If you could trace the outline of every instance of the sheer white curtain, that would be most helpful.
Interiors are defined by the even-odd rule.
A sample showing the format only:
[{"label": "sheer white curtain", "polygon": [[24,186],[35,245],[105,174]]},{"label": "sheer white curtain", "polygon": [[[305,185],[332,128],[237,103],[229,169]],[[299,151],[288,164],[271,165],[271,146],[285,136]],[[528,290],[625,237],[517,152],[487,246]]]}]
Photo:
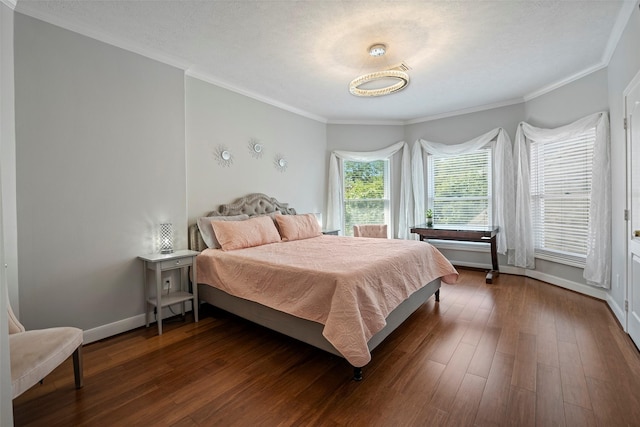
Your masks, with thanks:
[{"label": "sheer white curtain", "polygon": [[596,133],[594,148],[592,174],[592,186],[590,199],[586,262],[584,277],[588,283],[599,287],[610,288],[611,262],[611,198],[609,138],[609,123],[607,113],[601,112],[583,118],[568,125],[553,129],[536,128],[524,122],[519,124],[516,135],[514,152],[516,168],[516,238],[513,258],[509,262],[520,267],[535,268],[534,241],[530,208],[530,190],[529,145],[531,140],[542,142],[574,138],[595,127]]},{"label": "sheer white curtain", "polygon": [[492,149],[493,179],[493,225],[500,226],[500,231],[497,236],[497,249],[499,253],[505,254],[509,249],[513,249],[513,239],[515,219],[514,212],[515,191],[514,184],[511,141],[506,131],[501,128],[496,128],[467,142],[456,144],[444,144],[422,140],[417,141],[412,150],[412,186],[414,201],[414,219],[424,218],[425,206],[425,181],[423,152],[434,155],[453,156],[473,152],[490,145]]},{"label": "sheer white curtain", "polygon": [[329,168],[329,182],[327,208],[327,229],[340,229],[342,225],[344,202],[341,161],[345,160],[349,161],[368,162],[390,159],[393,155],[402,150],[401,185],[399,212],[399,223],[398,238],[407,239],[409,235],[408,227],[412,224],[413,219],[411,213],[411,177],[410,152],[408,144],[402,141],[377,151],[363,152],[335,151],[331,153]]}]

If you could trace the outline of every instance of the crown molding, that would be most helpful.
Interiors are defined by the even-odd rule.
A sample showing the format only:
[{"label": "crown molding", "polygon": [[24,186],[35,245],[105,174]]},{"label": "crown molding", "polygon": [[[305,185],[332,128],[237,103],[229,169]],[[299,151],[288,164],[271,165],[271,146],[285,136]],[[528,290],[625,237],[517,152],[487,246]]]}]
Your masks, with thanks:
[{"label": "crown molding", "polygon": [[541,88],[524,96],[524,101],[527,102],[538,97],[555,90],[559,88],[582,78],[588,75],[607,67],[608,65],[601,62],[600,63],[579,72],[556,82]]},{"label": "crown molding", "polygon": [[326,124],[365,125],[409,125],[488,110],[526,102],[552,91],[597,71],[607,67],[628,22],[638,4],[638,1],[624,1],[609,38],[600,62],[586,69],[525,95],[521,98],[517,98],[504,101],[407,120],[331,120],[241,88],[220,80],[210,74],[197,70],[194,65],[183,59],[157,50],[146,47],[122,38],[112,36],[85,25],[74,23],[68,20],[40,11],[33,7],[25,0],[0,0],[0,2],[14,11],[96,40],[140,55],[183,70],[186,75],[209,83],[298,115]]},{"label": "crown molding", "polygon": [[205,72],[200,71],[194,68],[190,68],[185,71],[185,75],[214,85],[253,99],[272,106],[322,123],[327,123],[327,118],[322,117],[275,100],[255,93],[220,80],[213,76]]},{"label": "crown molding", "polygon": [[[112,36],[89,26],[75,23],[36,9],[30,5],[28,1],[22,0],[16,0],[16,5],[15,11],[17,12],[62,28],[110,45],[123,49],[180,69],[185,70],[192,66],[192,64],[179,57],[167,54],[158,50],[149,48],[122,38]],[[3,2],[12,0],[0,0]]]},{"label": "crown molding", "polygon": [[[43,12],[31,7],[27,1],[19,0],[15,11],[96,40],[140,55],[177,68],[185,71],[186,75],[196,78],[279,108],[323,123],[328,121],[324,118],[277,101],[226,83],[208,74],[196,70],[191,63],[181,58],[137,44],[125,39],[112,36],[88,26],[77,24]],[[3,2],[12,0],[0,0]]]},{"label": "crown molding", "polygon": [[415,124],[425,122],[468,114],[507,106],[519,104],[525,101],[523,98],[514,98],[512,99],[468,108],[459,110],[455,110],[435,115],[408,120],[403,123],[406,125]]},{"label": "crown molding", "polygon": [[637,1],[624,1],[612,30],[600,62],[592,66],[581,71],[556,82],[541,88],[524,96],[524,100],[528,101],[552,91],[604,68],[608,67],[610,61],[614,53],[620,39],[637,4]]},{"label": "crown molding", "polygon": [[406,123],[402,120],[359,120],[355,119],[353,120],[328,120],[327,124],[338,125],[373,125],[390,126],[397,125],[402,126]]},{"label": "crown molding", "polygon": [[602,57],[602,63],[608,65],[612,57],[626,27],[638,3],[638,1],[624,1],[610,35],[608,42]]}]

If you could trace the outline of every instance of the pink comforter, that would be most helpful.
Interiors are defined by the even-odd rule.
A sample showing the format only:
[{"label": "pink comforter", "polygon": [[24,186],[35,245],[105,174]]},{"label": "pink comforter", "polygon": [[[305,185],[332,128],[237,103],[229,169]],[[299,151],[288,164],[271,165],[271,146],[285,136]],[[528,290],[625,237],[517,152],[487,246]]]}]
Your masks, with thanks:
[{"label": "pink comforter", "polygon": [[435,248],[426,242],[390,239],[356,238],[332,236],[320,236],[309,239],[268,244],[256,247],[225,252],[217,249],[207,249],[197,256],[198,282],[211,285],[235,296],[260,303],[271,308],[324,325],[323,336],[355,367],[365,366],[371,358],[367,345],[368,340],[386,325],[386,316],[414,292],[440,276],[445,283],[455,283],[459,274],[445,257]]}]

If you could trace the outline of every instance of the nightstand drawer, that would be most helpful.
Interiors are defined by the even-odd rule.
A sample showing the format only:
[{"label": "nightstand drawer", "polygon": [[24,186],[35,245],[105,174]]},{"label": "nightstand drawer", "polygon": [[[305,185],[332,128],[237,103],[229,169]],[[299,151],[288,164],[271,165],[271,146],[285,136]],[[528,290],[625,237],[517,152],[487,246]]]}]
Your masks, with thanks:
[{"label": "nightstand drawer", "polygon": [[187,258],[183,258],[179,259],[169,260],[161,262],[160,266],[161,270],[165,270],[170,269],[186,266],[188,266],[192,265],[193,259],[193,257],[189,257]]}]

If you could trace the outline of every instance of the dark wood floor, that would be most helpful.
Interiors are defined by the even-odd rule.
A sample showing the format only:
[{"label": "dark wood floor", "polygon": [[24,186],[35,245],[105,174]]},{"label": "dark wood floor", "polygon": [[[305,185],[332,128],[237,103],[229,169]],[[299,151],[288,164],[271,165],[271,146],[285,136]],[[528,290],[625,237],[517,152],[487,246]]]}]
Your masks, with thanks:
[{"label": "dark wood floor", "polygon": [[457,285],[443,285],[440,304],[431,299],[373,352],[373,360],[364,370],[365,379],[359,383],[351,380],[352,370],[343,360],[215,309],[205,309],[201,322],[166,322],[163,335],[158,337],[155,328],[143,328],[84,347],[85,387],[75,391],[70,360],[47,377],[43,385],[37,385],[14,401],[15,425],[70,426],[196,426],[293,426],[434,426],[439,425],[462,426],[640,426],[640,359],[637,349],[621,329],[604,303],[539,281],[502,274],[493,285],[485,285],[483,272],[463,270]]}]

